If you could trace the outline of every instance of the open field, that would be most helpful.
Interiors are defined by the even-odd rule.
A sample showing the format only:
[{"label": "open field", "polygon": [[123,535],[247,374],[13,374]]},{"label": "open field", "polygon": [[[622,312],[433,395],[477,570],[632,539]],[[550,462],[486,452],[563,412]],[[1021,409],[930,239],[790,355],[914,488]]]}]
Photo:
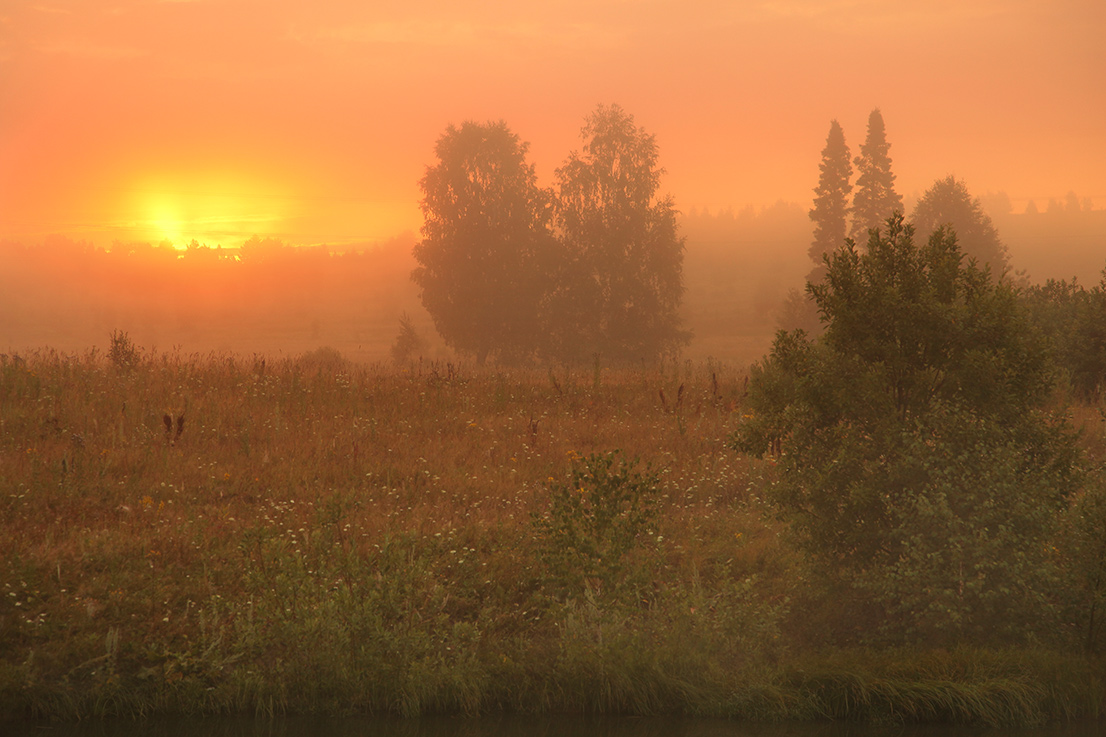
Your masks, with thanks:
[{"label": "open field", "polygon": [[[844,718],[1020,723],[1099,714],[1103,689],[1097,661],[1042,651],[817,653],[801,642],[790,608],[799,574],[762,499],[773,464],[743,457],[727,446],[742,406],[746,372],[731,365],[683,362],[635,369],[501,371],[425,361],[399,368],[349,363],[334,350],[322,349],[295,359],[145,354],[130,363],[94,354],[4,356],[0,368],[0,719],[170,713],[586,711],[698,713],[757,718]],[[603,490],[576,488],[568,476],[592,455],[617,450],[655,478],[657,490],[625,549],[610,555],[596,514]],[[572,522],[595,566],[581,579],[556,564],[555,532]]]}]

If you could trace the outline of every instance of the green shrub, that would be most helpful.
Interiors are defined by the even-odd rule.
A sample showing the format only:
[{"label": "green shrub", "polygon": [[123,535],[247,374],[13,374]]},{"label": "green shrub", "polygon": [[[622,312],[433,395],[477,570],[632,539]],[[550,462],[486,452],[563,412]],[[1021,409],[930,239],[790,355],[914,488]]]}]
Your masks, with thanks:
[{"label": "green shrub", "polygon": [[649,529],[656,515],[659,480],[655,472],[636,470],[637,460],[627,461],[619,451],[574,459],[568,480],[548,482],[550,505],[547,514],[533,518],[541,543],[541,552],[553,580],[565,593],[578,596],[588,587],[614,592],[623,584],[627,556]]},{"label": "green shrub", "polygon": [[829,260],[825,282],[808,287],[826,323],[825,334],[813,342],[801,331],[778,334],[771,355],[753,369],[746,414],[734,440],[738,450],[777,458],[780,477],[771,494],[795,540],[832,591],[833,606],[842,606],[840,622],[864,639],[999,642],[1029,637],[1058,624],[1045,614],[1058,583],[1048,550],[1054,522],[1080,484],[1080,459],[1068,421],[1043,409],[1052,384],[1051,370],[1013,288],[964,260],[954,233],[939,229],[926,245],[914,245],[912,229],[898,216],[889,219],[886,234],[874,230],[863,252],[850,241]]}]

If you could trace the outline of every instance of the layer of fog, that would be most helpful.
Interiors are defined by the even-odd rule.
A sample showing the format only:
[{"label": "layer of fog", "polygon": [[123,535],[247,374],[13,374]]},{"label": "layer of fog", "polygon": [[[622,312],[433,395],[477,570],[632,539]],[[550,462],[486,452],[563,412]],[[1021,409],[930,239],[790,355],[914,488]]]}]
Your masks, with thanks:
[{"label": "layer of fog", "polygon": [[[453,358],[437,337],[411,280],[413,233],[340,253],[323,247],[291,248],[277,242],[253,239],[241,248],[208,248],[195,244],[184,252],[142,244],[114,244],[109,248],[55,237],[42,243],[1,243],[0,251],[0,352],[20,352],[48,346],[67,353],[106,348],[113,330],[122,330],[144,349],[187,354],[222,352],[294,355],[323,346],[334,347],[353,360],[386,361],[405,312],[427,343],[426,359]],[[812,265],[807,256],[812,227],[805,208],[783,202],[760,211],[688,212],[681,217],[681,231],[686,238],[684,320],[695,336],[684,355],[746,363],[764,354],[777,327],[781,307],[789,291],[802,288]],[[1074,197],[1016,214],[1001,194],[981,198],[1008,250],[1011,266],[1034,282],[1075,277],[1086,286],[1097,283],[1106,264],[1106,212]]]}]

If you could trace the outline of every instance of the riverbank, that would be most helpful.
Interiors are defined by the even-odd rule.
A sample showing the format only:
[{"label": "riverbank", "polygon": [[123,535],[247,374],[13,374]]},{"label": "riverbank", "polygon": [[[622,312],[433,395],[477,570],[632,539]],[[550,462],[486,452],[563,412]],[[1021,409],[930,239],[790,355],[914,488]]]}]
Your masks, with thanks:
[{"label": "riverbank", "polygon": [[[1105,688],[1100,664],[1052,642],[1014,648],[825,649],[804,625],[803,572],[763,499],[773,465],[739,456],[728,443],[740,413],[746,374],[730,365],[679,363],[639,370],[478,371],[449,364],[414,364],[404,368],[354,366],[323,349],[295,360],[210,356],[138,355],[119,361],[44,353],[0,364],[0,719],[126,717],[179,714],[400,714],[518,712],[712,715],[762,720],[803,719],[1024,724],[1099,716]],[[604,460],[612,464],[603,483],[584,482]]]}]

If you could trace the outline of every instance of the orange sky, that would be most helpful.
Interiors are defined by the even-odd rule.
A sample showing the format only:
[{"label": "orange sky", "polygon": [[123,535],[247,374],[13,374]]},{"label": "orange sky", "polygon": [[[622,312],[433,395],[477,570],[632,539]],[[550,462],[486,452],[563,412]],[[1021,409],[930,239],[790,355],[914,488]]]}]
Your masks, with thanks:
[{"label": "orange sky", "polygon": [[1106,207],[1106,7],[1103,0],[716,0],[672,2],[605,0],[459,2],[455,0],[255,0],[5,0],[0,6],[0,239],[35,240],[50,232],[85,238],[105,246],[116,240],[191,240],[237,247],[250,234],[274,235],[292,243],[376,241],[420,226],[418,182],[447,123],[502,118],[527,142],[544,185],[578,139],[582,119],[600,102],[618,102],[658,139],[668,189],[681,208],[768,205],[781,199],[809,206],[829,121],[838,118],[854,155],[863,139],[868,112],[878,105],[885,116],[900,193],[914,195],[953,172],[977,195],[1004,189],[1018,207],[1074,192]]}]

